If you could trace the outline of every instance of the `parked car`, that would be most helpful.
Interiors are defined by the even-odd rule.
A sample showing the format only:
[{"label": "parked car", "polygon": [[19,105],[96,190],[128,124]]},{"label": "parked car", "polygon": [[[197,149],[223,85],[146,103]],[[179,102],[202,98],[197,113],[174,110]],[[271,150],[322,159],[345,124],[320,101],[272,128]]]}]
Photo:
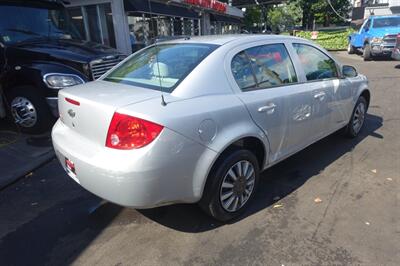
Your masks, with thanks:
[{"label": "parked car", "polygon": [[392,54],[392,58],[396,60],[400,61],[400,32],[397,36],[396,40],[396,44],[393,50]]},{"label": "parked car", "polygon": [[175,40],[150,46],[134,54],[97,81],[59,91],[60,118],[51,132],[56,155],[69,176],[86,189],[103,198],[120,205],[138,208],[147,208],[181,202],[191,203],[198,202],[207,213],[219,220],[226,221],[237,216],[247,207],[254,196],[258,184],[260,172],[341,128],[351,137],[357,136],[363,126],[370,99],[367,78],[350,66],[343,66],[325,50],[306,40],[287,36],[259,35],[224,35]]},{"label": "parked car", "polygon": [[123,56],[113,49],[96,43],[84,41],[70,20],[67,12],[60,1],[7,1],[0,2],[0,95],[2,90],[5,97],[0,103],[8,110],[8,114],[23,131],[29,133],[39,133],[50,129],[58,116],[57,103],[57,94],[60,89],[96,79],[113,66],[122,61]]},{"label": "parked car", "polygon": [[397,35],[400,31],[400,15],[392,15],[390,16],[372,16],[367,19],[362,26],[358,32],[353,34],[349,36],[348,53],[351,54],[355,53],[357,50],[361,49],[363,53],[363,57],[365,61],[371,60],[376,56],[385,56],[390,57],[395,44]]}]

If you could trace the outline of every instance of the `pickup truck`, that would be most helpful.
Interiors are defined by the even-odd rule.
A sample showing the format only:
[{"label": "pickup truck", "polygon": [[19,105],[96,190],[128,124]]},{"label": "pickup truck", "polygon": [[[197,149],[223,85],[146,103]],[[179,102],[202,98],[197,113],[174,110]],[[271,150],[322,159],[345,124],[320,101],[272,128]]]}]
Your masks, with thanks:
[{"label": "pickup truck", "polygon": [[400,32],[400,15],[392,15],[390,16],[371,16],[367,19],[365,21],[359,31],[359,32],[349,35],[348,53],[352,54],[360,50],[362,51],[364,60],[367,61],[372,59],[377,56],[386,56],[390,57],[395,46],[397,36]]},{"label": "pickup truck", "polygon": [[57,100],[58,91],[67,87],[95,80],[126,57],[110,47],[84,40],[70,18],[67,10],[61,0],[1,0],[0,5],[0,118],[8,117],[25,133],[35,134],[44,132],[50,129],[58,115]]}]

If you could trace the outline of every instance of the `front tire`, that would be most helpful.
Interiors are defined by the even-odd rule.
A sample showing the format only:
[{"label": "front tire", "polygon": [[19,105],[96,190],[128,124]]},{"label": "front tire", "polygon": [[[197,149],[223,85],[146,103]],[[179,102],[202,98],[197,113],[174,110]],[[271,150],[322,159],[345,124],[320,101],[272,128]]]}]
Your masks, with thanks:
[{"label": "front tire", "polygon": [[244,149],[236,149],[226,156],[218,160],[209,175],[204,189],[203,196],[199,204],[202,209],[208,214],[219,221],[226,222],[240,215],[247,207],[253,198],[258,184],[259,176],[259,167],[257,159],[253,153]]},{"label": "front tire", "polygon": [[30,134],[37,134],[45,132],[49,130],[54,123],[55,119],[51,114],[48,106],[45,100],[37,91],[34,87],[26,86],[21,86],[9,90],[6,95],[7,105],[9,112],[10,117],[16,125],[18,125],[22,132]]},{"label": "front tire", "polygon": [[347,137],[354,138],[358,136],[362,129],[364,124],[368,105],[366,99],[362,96],[360,96],[356,104],[349,122],[345,129],[345,134]]},{"label": "front tire", "polygon": [[371,50],[371,46],[369,44],[365,44],[364,48],[363,49],[363,57],[364,61],[370,61],[372,59]]}]

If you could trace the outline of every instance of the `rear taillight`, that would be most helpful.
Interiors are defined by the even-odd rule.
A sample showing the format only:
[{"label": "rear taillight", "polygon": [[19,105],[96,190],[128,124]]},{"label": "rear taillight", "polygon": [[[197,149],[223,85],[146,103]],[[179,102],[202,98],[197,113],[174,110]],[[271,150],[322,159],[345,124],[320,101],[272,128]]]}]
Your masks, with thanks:
[{"label": "rear taillight", "polygon": [[67,98],[66,96],[65,100],[70,103],[74,105],[80,106],[80,102],[77,101],[70,98]]},{"label": "rear taillight", "polygon": [[149,121],[119,113],[114,113],[112,120],[110,124],[107,136],[106,143],[106,147],[123,150],[136,149],[146,146],[150,143],[159,135],[163,128],[163,126],[154,123]]}]

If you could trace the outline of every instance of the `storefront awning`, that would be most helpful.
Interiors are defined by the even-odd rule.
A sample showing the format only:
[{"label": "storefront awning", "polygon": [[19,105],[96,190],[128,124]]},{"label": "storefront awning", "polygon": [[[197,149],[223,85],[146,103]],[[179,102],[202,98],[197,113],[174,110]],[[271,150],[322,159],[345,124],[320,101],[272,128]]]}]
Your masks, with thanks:
[{"label": "storefront awning", "polygon": [[243,22],[240,19],[228,16],[219,15],[215,14],[210,14],[210,19],[211,21],[224,22],[231,23],[240,24]]},{"label": "storefront awning", "polygon": [[147,13],[177,17],[182,17],[199,19],[199,14],[192,10],[185,8],[151,1],[151,9],[148,2],[149,1],[137,0],[125,0],[124,3],[126,12],[130,12]]}]

